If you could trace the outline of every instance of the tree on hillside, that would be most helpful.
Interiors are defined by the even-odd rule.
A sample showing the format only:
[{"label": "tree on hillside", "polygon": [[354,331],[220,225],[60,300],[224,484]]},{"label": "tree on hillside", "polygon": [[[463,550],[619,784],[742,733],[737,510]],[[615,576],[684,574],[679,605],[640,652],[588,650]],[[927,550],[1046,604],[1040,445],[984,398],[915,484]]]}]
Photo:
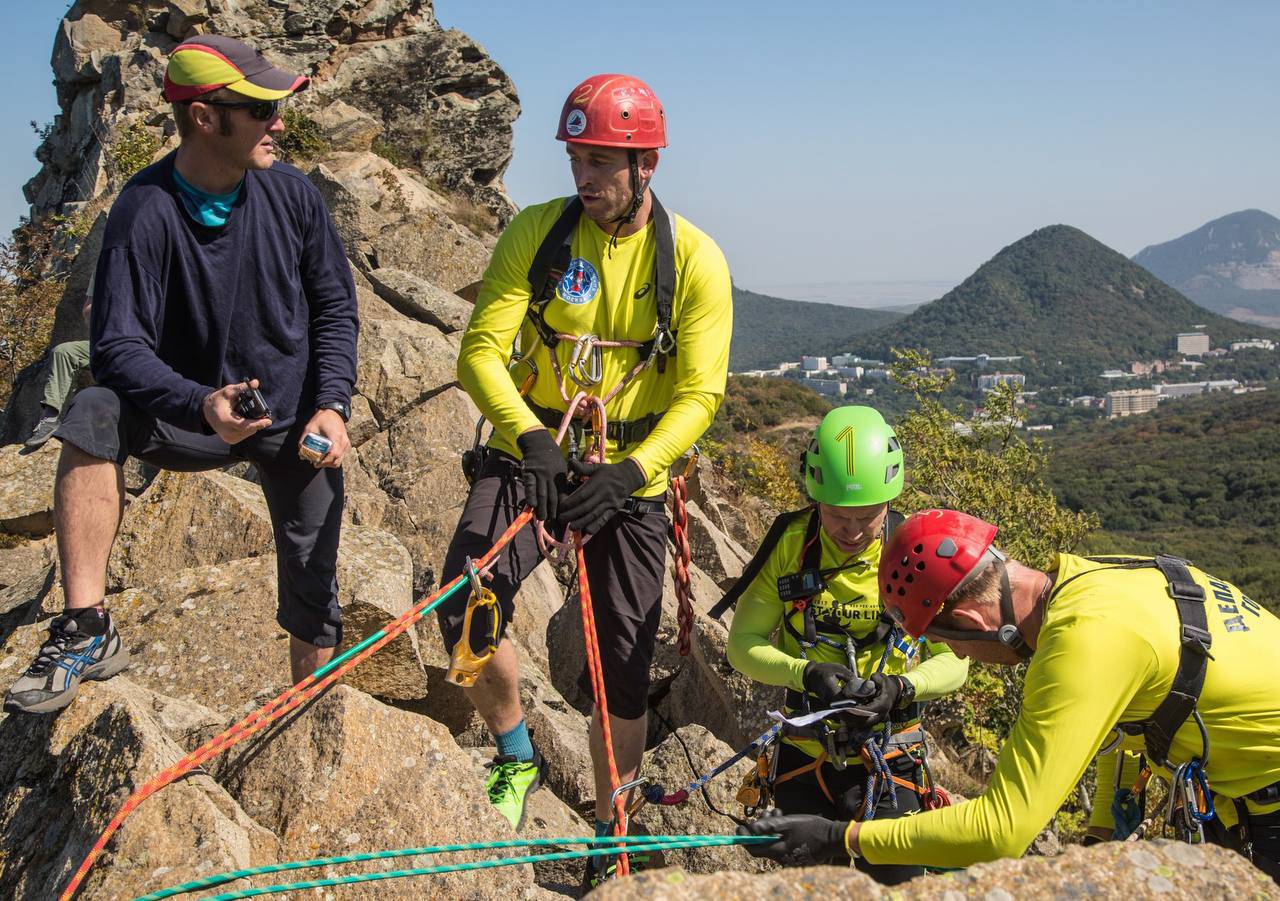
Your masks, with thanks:
[{"label": "tree on hillside", "polygon": [[895,426],[906,453],[907,487],[897,504],[905,513],[932,507],[955,508],[1000,526],[999,546],[1033,567],[1048,567],[1056,552],[1070,550],[1099,525],[1096,516],[1089,512],[1077,513],[1060,506],[1043,479],[1049,453],[1041,441],[1024,439],[1018,428],[1026,418],[1013,386],[999,385],[987,395],[983,408],[970,418],[961,408],[949,408],[941,398],[954,379],[954,374],[931,371],[928,353],[895,350],[891,378],[911,395],[914,404]]}]

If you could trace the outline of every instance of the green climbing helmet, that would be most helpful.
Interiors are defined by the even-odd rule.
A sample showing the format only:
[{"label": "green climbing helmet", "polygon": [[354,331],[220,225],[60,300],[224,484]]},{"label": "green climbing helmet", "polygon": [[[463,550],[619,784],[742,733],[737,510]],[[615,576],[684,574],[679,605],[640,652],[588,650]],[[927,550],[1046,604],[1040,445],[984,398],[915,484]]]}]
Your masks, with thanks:
[{"label": "green climbing helmet", "polygon": [[902,493],[904,477],[903,454],[895,432],[875,409],[865,406],[841,406],[830,411],[815,430],[803,459],[803,472],[808,495],[814,501],[835,506],[869,506],[890,501]]}]

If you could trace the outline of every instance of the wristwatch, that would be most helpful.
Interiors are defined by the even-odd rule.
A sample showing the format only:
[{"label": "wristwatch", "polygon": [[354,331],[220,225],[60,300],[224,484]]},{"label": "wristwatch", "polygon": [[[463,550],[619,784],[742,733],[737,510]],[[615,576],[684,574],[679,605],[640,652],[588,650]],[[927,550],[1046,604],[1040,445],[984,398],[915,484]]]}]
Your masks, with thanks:
[{"label": "wristwatch", "polygon": [[897,679],[900,689],[896,705],[896,709],[902,709],[907,707],[914,703],[916,694],[916,689],[913,683],[909,680],[901,676],[894,676],[893,678]]},{"label": "wristwatch", "polygon": [[331,410],[338,413],[345,423],[349,422],[351,411],[349,403],[340,401],[332,401],[317,405],[317,410]]}]

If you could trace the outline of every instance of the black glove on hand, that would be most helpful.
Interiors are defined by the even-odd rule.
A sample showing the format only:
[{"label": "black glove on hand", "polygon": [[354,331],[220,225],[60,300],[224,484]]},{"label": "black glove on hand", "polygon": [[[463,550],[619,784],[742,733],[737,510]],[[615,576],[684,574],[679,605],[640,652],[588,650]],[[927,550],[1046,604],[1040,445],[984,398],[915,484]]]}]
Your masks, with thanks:
[{"label": "black glove on hand", "polygon": [[826,707],[838,700],[854,697],[852,693],[862,685],[863,681],[847,667],[841,664],[829,663],[809,662],[804,670],[803,681],[806,692],[815,697],[821,706]]},{"label": "black glove on hand", "polygon": [[749,844],[744,846],[751,856],[767,858],[789,866],[803,866],[829,862],[833,858],[848,859],[850,855],[845,844],[845,833],[850,821],[835,821],[812,815],[785,815],[775,812],[770,813],[736,830],[738,835],[781,835],[778,840],[770,844]]},{"label": "black glove on hand", "polygon": [[560,512],[560,519],[568,523],[570,528],[589,535],[598,531],[620,510],[631,495],[645,485],[646,479],[638,464],[629,459],[616,464],[603,464],[583,463],[575,459],[570,461],[570,467],[575,474],[588,480],[566,497]]},{"label": "black glove on hand", "polygon": [[567,489],[567,466],[565,458],[550,432],[541,428],[517,436],[517,443],[522,455],[522,480],[524,485],[526,502],[534,509],[537,519],[546,522],[555,520],[558,514],[560,494]]},{"label": "black glove on hand", "polygon": [[902,690],[902,681],[900,677],[875,672],[867,682],[875,687],[875,693],[868,698],[862,701],[862,706],[869,711],[873,711],[875,716],[867,720],[867,725],[874,725],[882,723],[889,719],[891,713],[898,705]]}]

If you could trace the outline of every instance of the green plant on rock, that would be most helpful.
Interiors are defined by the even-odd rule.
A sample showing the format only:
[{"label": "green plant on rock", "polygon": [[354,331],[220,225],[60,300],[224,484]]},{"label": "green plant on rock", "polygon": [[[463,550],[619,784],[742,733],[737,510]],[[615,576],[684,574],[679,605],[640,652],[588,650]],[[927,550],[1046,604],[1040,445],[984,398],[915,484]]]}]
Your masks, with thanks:
[{"label": "green plant on rock", "polygon": [[120,186],[143,168],[150,164],[160,146],[160,141],[152,131],[140,121],[134,121],[114,131],[109,141],[108,155],[112,165],[113,181]]},{"label": "green plant on rock", "polygon": [[751,434],[732,442],[721,443],[704,439],[699,448],[742,494],[757,497],[779,510],[795,509],[805,502],[797,486],[795,467],[776,446]]},{"label": "green plant on rock", "polygon": [[286,106],[281,115],[286,130],[275,139],[276,150],[282,160],[294,165],[298,165],[316,159],[329,151],[330,145],[317,121],[302,111],[295,108]]},{"label": "green plant on rock", "polygon": [[370,148],[373,153],[383,158],[397,167],[403,167],[403,161],[401,153],[391,141],[384,137],[379,137],[374,139]]}]

